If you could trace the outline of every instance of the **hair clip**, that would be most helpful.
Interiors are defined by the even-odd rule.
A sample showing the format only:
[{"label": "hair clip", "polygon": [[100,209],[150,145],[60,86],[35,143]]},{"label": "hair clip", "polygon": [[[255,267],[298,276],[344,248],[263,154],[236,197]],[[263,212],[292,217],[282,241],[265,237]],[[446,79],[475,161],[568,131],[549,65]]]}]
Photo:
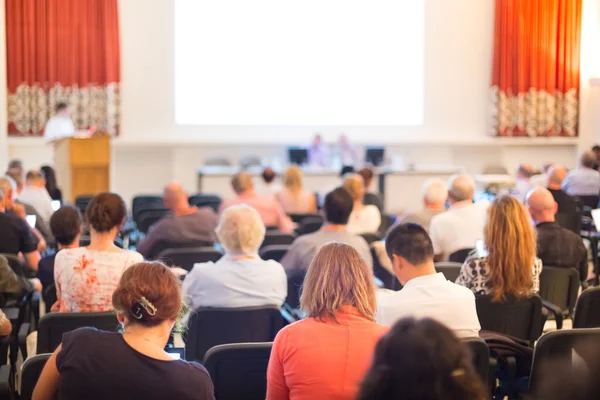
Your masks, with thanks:
[{"label": "hair clip", "polygon": [[461,368],[459,368],[452,371],[451,374],[452,377],[456,377],[465,375],[465,370]]},{"label": "hair clip", "polygon": [[136,302],[142,307],[143,307],[150,316],[154,316],[155,315],[157,310],[155,306],[148,300],[143,296]]}]

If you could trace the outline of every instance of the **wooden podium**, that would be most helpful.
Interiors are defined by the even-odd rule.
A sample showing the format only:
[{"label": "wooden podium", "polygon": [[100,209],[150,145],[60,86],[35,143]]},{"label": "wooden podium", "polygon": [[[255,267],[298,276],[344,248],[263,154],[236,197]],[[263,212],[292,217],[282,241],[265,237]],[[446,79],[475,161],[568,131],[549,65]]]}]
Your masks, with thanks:
[{"label": "wooden podium", "polygon": [[110,136],[96,136],[98,137],[80,138],[74,137],[61,139],[54,143],[54,155],[58,185],[62,191],[64,201],[73,203],[76,197],[82,195],[93,195],[103,192],[109,191],[110,185],[109,175],[110,171]]}]

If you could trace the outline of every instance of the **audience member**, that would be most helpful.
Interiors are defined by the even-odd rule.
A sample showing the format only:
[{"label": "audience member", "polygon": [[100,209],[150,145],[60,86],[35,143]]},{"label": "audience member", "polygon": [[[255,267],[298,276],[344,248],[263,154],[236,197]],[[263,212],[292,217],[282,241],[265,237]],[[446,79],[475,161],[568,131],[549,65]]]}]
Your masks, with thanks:
[{"label": "audience member", "polygon": [[594,145],[592,148],[592,152],[593,152],[596,159],[594,167],[595,170],[598,170],[600,167],[600,146],[598,145]]},{"label": "audience member", "polygon": [[532,165],[526,163],[524,164],[520,164],[517,169],[515,186],[514,190],[514,194],[517,199],[522,202],[524,201],[527,194],[533,187],[533,185],[530,180],[535,173]]},{"label": "audience member", "polygon": [[542,171],[537,172],[537,173],[530,178],[530,182],[533,188],[547,188],[548,180],[550,170],[552,166],[553,165],[548,163],[543,165]]},{"label": "audience member", "polygon": [[352,211],[347,226],[347,230],[352,233],[356,234],[373,233],[377,233],[381,224],[381,214],[378,208],[373,205],[364,205],[363,200],[365,193],[365,187],[363,178],[357,174],[353,174],[345,177],[343,186],[350,194],[354,203]]},{"label": "audience member", "polygon": [[354,167],[355,166],[347,165],[343,165],[340,171],[340,175],[339,175],[342,180],[342,184],[343,182],[343,181],[347,175],[354,174],[356,171]]},{"label": "audience member", "polygon": [[93,328],[81,328],[64,334],[62,343],[52,355],[46,364],[34,390],[33,399],[53,399],[60,388],[60,397],[67,399],[161,399],[169,398],[186,400],[196,399],[207,400],[214,399],[212,382],[207,372],[200,364],[174,359],[164,351],[174,325],[179,328],[179,319],[183,311],[180,282],[162,263],[137,263],[124,272],[114,292],[110,296],[119,321],[123,326],[122,333],[100,331]]},{"label": "audience member", "polygon": [[[55,212],[50,219],[50,227],[59,251],[63,249],[71,249],[79,247],[79,241],[82,231],[83,223],[81,215],[79,211],[76,207],[65,205]],[[37,276],[41,282],[42,286],[45,288],[54,283],[54,267],[56,254],[44,256],[40,261]]]},{"label": "audience member", "polygon": [[191,244],[200,242],[213,243],[217,240],[214,231],[218,222],[218,217],[211,207],[206,207],[199,208],[189,204],[188,195],[180,183],[172,182],[165,186],[163,193],[163,200],[166,207],[171,210],[172,215],[163,218],[151,227],[146,237],[138,243],[137,249],[144,257],[149,258],[153,255],[156,247],[159,243],[163,242],[175,245],[189,243]]},{"label": "audience member", "polygon": [[[23,163],[22,161],[17,159],[14,159],[9,162],[8,167],[6,172],[6,176],[13,180],[15,179],[15,176],[19,176],[22,181],[24,178],[25,172]],[[15,182],[10,182],[13,183]]]},{"label": "audience member", "polygon": [[365,195],[363,199],[363,204],[368,205],[373,205],[377,207],[382,214],[383,210],[383,203],[381,197],[378,193],[372,191],[373,180],[374,178],[374,173],[372,169],[368,168],[364,168],[360,170],[359,169],[358,174],[363,178],[365,187]]},{"label": "audience member", "polygon": [[399,223],[414,223],[420,225],[427,231],[429,230],[431,219],[435,216],[444,212],[445,210],[445,203],[448,197],[448,190],[444,182],[439,179],[430,179],[425,182],[423,189],[423,204],[424,208],[422,210],[410,212],[403,215],[399,218]]},{"label": "audience member", "polygon": [[33,206],[41,218],[47,223],[49,222],[51,216],[54,211],[52,207],[52,200],[45,187],[46,183],[44,175],[41,170],[32,170],[27,173],[24,187],[19,196],[19,200],[22,202]]},{"label": "audience member", "polygon": [[450,206],[448,211],[432,217],[430,223],[429,232],[433,245],[436,260],[447,260],[451,254],[459,250],[474,248],[477,241],[483,239],[483,229],[485,222],[485,203],[473,203],[475,184],[472,178],[466,175],[457,175],[450,178],[448,186],[448,199]]},{"label": "audience member", "polygon": [[330,154],[329,149],[327,144],[323,142],[322,137],[318,132],[314,137],[312,142],[308,150],[308,162],[310,166],[317,167],[330,167]]},{"label": "audience member", "polygon": [[293,224],[290,218],[284,212],[275,196],[264,196],[258,195],[254,189],[254,185],[250,174],[246,172],[241,172],[233,176],[231,182],[233,189],[237,195],[237,198],[224,200],[221,204],[219,210],[219,215],[230,206],[240,204],[246,204],[257,210],[261,217],[266,227],[278,227],[281,232],[288,233],[293,231]]},{"label": "audience member", "polygon": [[353,207],[353,201],[349,193],[344,188],[337,188],[326,195],[325,199],[324,210],[326,222],[324,226],[317,232],[301,236],[295,239],[290,248],[281,261],[282,264],[286,270],[288,276],[292,276],[299,272],[306,271],[311,263],[316,253],[323,244],[334,241],[346,243],[355,248],[365,261],[368,266],[372,268],[372,258],[368,244],[364,239],[349,232],[346,227]]},{"label": "audience member", "polygon": [[271,305],[279,307],[284,303],[287,295],[287,277],[284,269],[278,262],[271,260],[262,260],[257,253],[264,239],[265,233],[265,227],[257,211],[246,205],[237,205],[226,209],[222,214],[217,231],[217,237],[225,250],[225,254],[217,263],[209,262],[196,264],[183,282],[183,291],[189,299],[191,307],[195,310],[200,307],[221,307],[225,308],[262,306]]},{"label": "audience member", "polygon": [[473,367],[471,352],[447,327],[434,320],[428,318],[417,320],[410,318],[405,318],[396,323],[387,334],[382,337],[376,345],[374,359],[362,382],[357,400],[387,400],[392,399],[415,400],[484,400],[489,398],[486,387]]},{"label": "audience member", "polygon": [[539,188],[530,192],[527,198],[527,206],[532,220],[536,223],[537,237],[537,257],[540,258],[544,266],[548,266],[568,268],[574,268],[579,271],[580,278],[583,282],[587,279],[588,273],[587,251],[581,237],[573,232],[558,225],[555,220],[558,207],[551,194],[547,189]]},{"label": "audience member", "polygon": [[562,189],[568,194],[574,196],[598,196],[600,193],[600,174],[594,167],[596,162],[596,158],[593,152],[583,152],[580,157],[580,163],[579,168],[570,171],[566,177],[562,184]]},{"label": "audience member", "polygon": [[361,380],[370,363],[377,340],[387,331],[387,327],[374,323],[374,314],[376,306],[375,291],[372,273],[358,252],[350,246],[342,243],[329,243],[321,248],[310,265],[304,283],[301,298],[301,307],[308,317],[284,328],[275,337],[267,374],[267,400],[290,399],[354,399]]},{"label": "audience member", "polygon": [[41,167],[41,170],[44,174],[46,181],[46,189],[52,200],[59,200],[62,204],[62,192],[58,187],[56,175],[55,170],[51,167],[46,165]]},{"label": "audience member", "polygon": [[420,225],[410,223],[398,225],[390,230],[385,243],[388,255],[392,262],[394,274],[403,286],[401,291],[381,291],[378,295],[378,311],[375,319],[380,323],[391,325],[400,319],[409,316],[420,318],[426,317],[433,318],[441,322],[454,331],[457,336],[462,337],[478,336],[480,326],[476,310],[474,294],[468,289],[447,280],[442,273],[436,273],[433,258],[433,246],[427,233]]},{"label": "audience member", "polygon": [[265,167],[261,175],[262,180],[262,184],[260,187],[259,193],[263,195],[269,195],[274,196],[282,190],[282,186],[276,180],[277,175],[275,171],[270,167]]},{"label": "audience member", "polygon": [[133,251],[120,249],[114,244],[114,240],[126,216],[126,207],[121,197],[113,193],[102,193],[97,195],[91,200],[86,209],[85,218],[90,231],[91,241],[89,246],[61,250],[55,257],[55,282],[58,301],[52,307],[52,311],[68,312],[91,311],[107,311],[112,309],[111,297],[124,271],[133,264],[143,261],[143,257],[138,253]]},{"label": "audience member", "polygon": [[562,166],[555,165],[551,167],[548,177],[548,189],[554,198],[558,206],[558,212],[570,215],[576,214],[579,207],[577,199],[569,195],[560,188],[567,174],[567,170]]},{"label": "audience member", "polygon": [[536,234],[530,223],[528,214],[524,206],[515,198],[504,195],[496,198],[488,210],[488,217],[484,232],[484,241],[488,256],[467,259],[463,265],[456,283],[471,289],[476,294],[491,294],[494,300],[502,300],[508,295],[520,297],[527,297],[534,293],[539,291],[539,278],[542,268],[542,261],[536,257]]},{"label": "audience member", "polygon": [[284,187],[276,196],[284,211],[288,214],[300,214],[317,213],[317,206],[315,194],[303,189],[303,174],[301,169],[296,165],[291,165],[287,169],[284,176]]}]

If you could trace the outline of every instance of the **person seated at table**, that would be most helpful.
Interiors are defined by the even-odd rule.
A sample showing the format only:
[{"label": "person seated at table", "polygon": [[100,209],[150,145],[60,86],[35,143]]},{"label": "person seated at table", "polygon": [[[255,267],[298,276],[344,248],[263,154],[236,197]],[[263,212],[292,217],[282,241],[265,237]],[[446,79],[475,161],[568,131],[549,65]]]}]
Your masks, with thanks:
[{"label": "person seated at table", "polygon": [[61,202],[63,201],[62,197],[62,193],[58,186],[57,181],[55,170],[47,165],[40,168],[44,174],[46,182],[46,189],[52,200],[57,200]]},{"label": "person seated at table", "polygon": [[365,187],[365,194],[363,200],[363,204],[368,205],[373,205],[377,207],[382,214],[383,210],[383,202],[379,193],[372,191],[373,180],[374,178],[374,171],[370,168],[364,168],[360,170],[359,169],[358,174],[363,178]]},{"label": "person seated at table", "polygon": [[448,190],[445,183],[440,179],[429,179],[424,183],[423,190],[423,209],[417,211],[407,212],[399,217],[398,223],[414,223],[420,225],[429,233],[430,222],[433,217],[446,211],[445,207],[445,203],[448,197]]},{"label": "person seated at table", "polygon": [[319,248],[326,243],[334,241],[345,243],[355,248],[364,260],[368,266],[372,268],[373,262],[369,246],[364,238],[348,232],[346,225],[347,225],[353,206],[353,200],[349,193],[343,188],[337,188],[326,195],[324,204],[325,224],[320,230],[314,233],[303,235],[295,239],[291,246],[281,261],[289,277],[302,273],[307,270]]},{"label": "person seated at table", "polygon": [[265,227],[257,211],[246,205],[237,205],[226,209],[223,213],[216,231],[219,241],[225,250],[225,255],[217,262],[196,263],[183,282],[183,291],[188,298],[192,309],[196,309],[200,307],[221,307],[225,308],[262,306],[273,305],[279,307],[284,303],[287,295],[287,276],[281,264],[273,260],[264,260],[258,255],[258,251],[264,239],[265,233]]},{"label": "person seated at table", "polygon": [[257,191],[259,194],[266,195],[270,195],[274,196],[282,190],[282,187],[280,183],[276,181],[277,175],[273,168],[269,167],[265,167],[261,175],[262,181]]},{"label": "person seated at table", "polygon": [[376,303],[374,282],[372,272],[358,252],[347,244],[333,242],[323,246],[313,259],[305,278],[301,298],[301,307],[308,317],[285,327],[278,333],[274,341],[267,372],[267,400],[292,399],[354,399],[360,382],[371,361],[376,342],[389,328],[374,322]]},{"label": "person seated at table", "polygon": [[519,201],[523,202],[528,192],[534,187],[531,181],[531,177],[534,176],[535,172],[533,166],[527,163],[519,165],[516,172],[516,179],[514,191],[514,195]]},{"label": "person seated at table", "polygon": [[353,174],[345,177],[343,186],[350,194],[354,202],[352,211],[347,226],[348,231],[355,234],[373,233],[377,233],[381,224],[381,214],[378,208],[373,205],[364,205],[363,200],[365,193],[365,187],[363,178],[358,174]]},{"label": "person seated at table", "polygon": [[447,327],[435,320],[427,318],[416,320],[412,318],[406,318],[397,322],[377,343],[373,361],[360,386],[356,400],[387,400],[392,399],[415,400],[485,400],[489,398],[485,385],[473,367],[471,352]]},{"label": "person seated at table", "polygon": [[303,189],[303,173],[299,166],[293,165],[287,168],[284,177],[284,188],[276,196],[284,211],[288,214],[303,214],[316,213],[317,209],[316,198],[315,194]]},{"label": "person seated at table", "polygon": [[52,207],[52,199],[48,193],[45,186],[46,185],[45,176],[41,170],[32,170],[27,173],[25,183],[23,190],[19,193],[18,198],[22,202],[33,206],[42,219],[47,223],[49,223],[50,218],[54,211]]},{"label": "person seated at table", "polygon": [[596,162],[596,158],[593,152],[585,152],[580,155],[579,162],[579,167],[570,171],[569,172],[562,184],[562,189],[568,194],[574,196],[596,196],[600,195],[600,174],[594,167]]},{"label": "person seated at table", "polygon": [[64,312],[107,311],[112,309],[111,298],[124,271],[133,264],[143,261],[142,255],[136,252],[119,248],[114,243],[115,238],[126,217],[126,207],[122,198],[117,194],[106,192],[97,195],[91,200],[86,209],[85,215],[86,223],[90,231],[91,241],[89,246],[60,250],[55,259],[55,280],[57,301],[52,307],[52,311]]},{"label": "person seated at table", "polygon": [[165,266],[159,262],[137,263],[124,272],[114,292],[110,296],[118,320],[122,327],[121,332],[100,331],[93,328],[80,328],[64,334],[61,345],[56,349],[46,363],[33,392],[33,400],[49,400],[55,398],[59,390],[62,399],[148,399],[214,400],[214,388],[208,372],[200,364],[172,358],[164,349],[174,327],[176,332],[181,331],[181,316],[184,310],[179,279]]},{"label": "person seated at table", "polygon": [[231,181],[232,188],[237,195],[235,199],[227,199],[222,202],[219,209],[219,216],[226,209],[233,205],[244,204],[248,205],[258,211],[266,227],[275,227],[284,233],[289,233],[293,231],[293,224],[290,218],[284,212],[280,204],[274,196],[262,196],[257,194],[255,190],[251,175],[247,172],[243,171],[234,175]]},{"label": "person seated at table", "polygon": [[308,165],[315,167],[329,167],[331,163],[330,159],[330,155],[329,146],[323,142],[321,134],[315,134],[312,142],[308,150]]},{"label": "person seated at table", "polygon": [[553,165],[548,172],[548,182],[547,187],[558,206],[558,213],[561,213],[574,216],[578,214],[579,202],[575,197],[569,195],[561,188],[562,184],[566,177],[567,171],[564,166],[557,165]]},{"label": "person seated at table", "polygon": [[137,249],[145,258],[149,258],[154,252],[155,246],[161,242],[166,242],[174,245],[181,244],[199,242],[213,243],[217,240],[214,231],[217,225],[218,217],[212,208],[191,206],[188,200],[188,194],[179,182],[172,182],[165,186],[163,193],[163,200],[166,207],[171,210],[172,214],[163,218],[151,227],[146,237],[137,244]]}]

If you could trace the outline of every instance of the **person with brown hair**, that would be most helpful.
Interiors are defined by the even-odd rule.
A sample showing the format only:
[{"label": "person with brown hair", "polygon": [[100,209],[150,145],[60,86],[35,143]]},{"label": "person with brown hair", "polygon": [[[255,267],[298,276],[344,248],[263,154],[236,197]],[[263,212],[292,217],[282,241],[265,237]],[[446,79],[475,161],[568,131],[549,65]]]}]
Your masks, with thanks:
[{"label": "person with brown hair", "polygon": [[539,278],[542,268],[542,261],[536,257],[536,234],[534,228],[530,224],[528,212],[520,202],[512,196],[504,195],[496,198],[489,208],[487,220],[484,230],[484,242],[488,255],[484,257],[467,259],[463,265],[456,283],[467,287],[477,294],[491,294],[494,300],[499,301],[503,299],[508,295],[519,297],[527,297],[539,291]]},{"label": "person with brown hair", "polygon": [[303,189],[303,173],[299,166],[293,165],[288,167],[284,175],[284,188],[276,196],[284,211],[288,214],[300,214],[317,213],[317,207],[315,194]]},{"label": "person with brown hair", "polygon": [[282,329],[275,338],[267,373],[267,400],[290,399],[353,399],[356,394],[360,381],[370,362],[375,344],[388,328],[374,322],[376,304],[375,289],[372,272],[358,252],[347,244],[333,242],[325,245],[318,251],[309,268],[304,281],[301,297],[301,307],[307,318]]},{"label": "person with brown hair", "polygon": [[357,172],[363,178],[365,187],[365,194],[363,200],[363,204],[368,205],[373,205],[377,207],[383,213],[383,202],[380,194],[376,192],[371,191],[372,189],[373,180],[375,176],[375,174],[371,168],[363,168]]},{"label": "person with brown hair", "polygon": [[91,241],[89,246],[60,250],[55,259],[55,282],[58,301],[52,307],[52,311],[66,312],[85,311],[106,311],[112,309],[111,297],[125,269],[133,264],[143,261],[142,255],[136,252],[119,248],[114,243],[115,238],[126,217],[126,210],[125,203],[119,195],[107,192],[96,195],[87,206],[85,214],[85,221],[90,231]]},{"label": "person with brown hair", "polygon": [[406,400],[484,400],[488,398],[484,384],[474,369],[469,351],[447,327],[432,319],[426,318],[418,320],[406,318],[397,322],[387,334],[380,339],[376,346],[374,360],[361,385],[357,400],[401,399]]},{"label": "person with brown hair", "polygon": [[34,390],[33,400],[53,399],[59,387],[61,399],[166,399],[214,399],[214,388],[208,373],[200,364],[173,359],[164,349],[174,327],[178,328],[185,308],[182,298],[180,281],[166,266],[158,262],[136,263],[125,271],[121,277],[118,286],[112,295],[112,302],[122,329],[122,333],[99,331],[93,328],[80,328],[63,335],[63,341],[47,362]]},{"label": "person with brown hair", "polygon": [[356,234],[373,233],[377,233],[381,224],[381,214],[378,208],[373,205],[363,205],[363,199],[366,193],[364,180],[360,174],[352,174],[344,178],[343,186],[350,194],[354,202],[353,208],[348,223],[347,228],[349,232]]}]

